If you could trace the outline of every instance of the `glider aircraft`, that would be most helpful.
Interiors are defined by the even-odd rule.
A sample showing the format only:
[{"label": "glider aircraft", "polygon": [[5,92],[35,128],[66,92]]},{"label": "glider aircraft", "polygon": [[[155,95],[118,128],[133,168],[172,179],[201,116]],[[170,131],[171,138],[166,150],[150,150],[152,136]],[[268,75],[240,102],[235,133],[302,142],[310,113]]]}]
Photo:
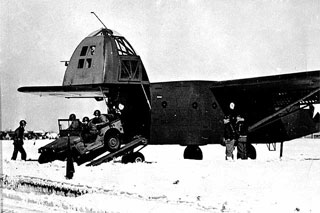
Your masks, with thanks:
[{"label": "glider aircraft", "polygon": [[62,86],[31,86],[18,88],[18,92],[29,93],[42,96],[47,95],[68,98],[93,98],[99,101],[106,100],[107,104],[121,104],[125,106],[122,113],[125,134],[129,138],[137,135],[141,135],[148,139],[148,145],[156,144],[160,145],[178,144],[186,147],[183,158],[190,159],[202,159],[203,155],[199,146],[222,143],[224,130],[223,119],[228,110],[231,102],[235,103],[237,112],[245,116],[249,127],[248,140],[248,157],[256,159],[256,151],[252,144],[267,144],[270,150],[275,149],[277,143],[281,143],[280,155],[282,155],[283,142],[311,134],[319,131],[319,114],[313,115],[313,104],[320,104],[320,71],[310,71],[244,79],[223,81],[178,81],[150,83],[146,70],[140,57],[127,40],[123,36],[108,28],[104,27],[92,33],[83,39],[75,50],[70,60],[66,62],[66,69]]}]

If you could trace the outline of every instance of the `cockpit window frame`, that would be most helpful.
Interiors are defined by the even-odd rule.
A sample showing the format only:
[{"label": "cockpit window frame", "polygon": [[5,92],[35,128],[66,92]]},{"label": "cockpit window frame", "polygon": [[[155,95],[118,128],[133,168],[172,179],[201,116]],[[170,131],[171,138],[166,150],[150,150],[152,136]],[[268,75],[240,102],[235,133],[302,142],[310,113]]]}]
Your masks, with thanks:
[{"label": "cockpit window frame", "polygon": [[118,53],[118,55],[123,56],[127,55],[131,55],[135,56],[137,55],[135,51],[128,41],[123,37],[117,36],[113,36],[115,43],[117,47]]},{"label": "cockpit window frame", "polygon": [[118,76],[119,81],[128,81],[137,82],[141,81],[142,77],[142,64],[138,57],[132,56],[121,56],[120,61],[120,67],[119,78]]}]

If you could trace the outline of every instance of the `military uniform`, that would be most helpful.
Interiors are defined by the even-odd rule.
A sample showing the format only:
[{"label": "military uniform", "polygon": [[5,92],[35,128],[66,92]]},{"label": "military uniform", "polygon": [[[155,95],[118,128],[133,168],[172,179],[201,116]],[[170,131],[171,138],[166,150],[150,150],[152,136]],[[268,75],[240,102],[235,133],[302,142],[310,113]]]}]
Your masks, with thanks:
[{"label": "military uniform", "polygon": [[101,114],[102,115],[98,115],[100,116],[98,117],[93,118],[91,122],[96,125],[97,129],[100,129],[106,126],[106,123],[107,125],[109,121],[106,116]]},{"label": "military uniform", "polygon": [[237,145],[237,158],[245,159],[249,158],[247,156],[247,127],[245,122],[243,118],[239,117],[237,117],[236,130],[237,131],[239,135]]},{"label": "military uniform", "polygon": [[234,159],[233,158],[234,145],[236,140],[236,133],[233,124],[230,120],[229,117],[226,117],[224,120],[224,137],[226,148],[226,160],[228,160],[230,158]]},{"label": "military uniform", "polygon": [[22,153],[21,154],[21,158],[22,160],[26,160],[26,156],[27,156],[25,151],[23,147],[24,141],[23,143],[24,131],[24,127],[20,125],[15,131],[14,134],[14,141],[13,146],[14,144],[14,149],[11,160],[16,160],[18,152]]}]

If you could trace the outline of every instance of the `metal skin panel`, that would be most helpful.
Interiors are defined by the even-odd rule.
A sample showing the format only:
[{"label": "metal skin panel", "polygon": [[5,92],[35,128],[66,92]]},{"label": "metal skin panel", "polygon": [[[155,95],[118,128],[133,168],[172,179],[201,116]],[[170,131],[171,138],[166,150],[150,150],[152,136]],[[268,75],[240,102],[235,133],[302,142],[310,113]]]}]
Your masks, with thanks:
[{"label": "metal skin panel", "polygon": [[[104,83],[104,54],[112,49],[106,45],[104,45],[104,36],[97,36],[95,37],[88,37],[83,40],[78,46],[74,52],[71,58],[68,66],[66,70],[63,82],[64,86],[72,85],[93,84],[99,84]],[[85,55],[81,55],[82,51],[84,47],[88,47],[87,51],[86,51]],[[90,47],[95,47],[94,53],[91,53]],[[83,66],[79,68],[80,61],[83,60]],[[91,60],[91,63],[89,67],[87,65],[87,60]]]},{"label": "metal skin panel", "polygon": [[119,58],[114,40],[109,37],[110,36],[105,36],[105,46],[104,53],[103,53],[105,57],[104,60],[105,73],[104,78],[104,83],[118,83],[119,63]]},{"label": "metal skin panel", "polygon": [[216,143],[220,143],[222,138],[223,128],[222,120],[223,114],[210,89],[212,82],[192,81],[186,81],[184,82],[168,82],[151,84],[151,96],[152,106],[151,121],[150,144],[169,144],[192,145],[203,145]]},{"label": "metal skin panel", "polygon": [[[214,83],[211,89],[213,93],[219,102],[224,112],[227,112],[228,108],[230,102],[234,102],[237,108],[237,112],[245,116],[250,129],[251,126],[258,126],[254,130],[249,132],[248,139],[251,143],[271,143],[291,140],[320,130],[316,128],[317,123],[308,112],[308,108],[302,108],[310,104],[320,103],[319,94],[317,91],[319,89],[320,75],[319,71],[306,72],[273,76],[218,82]],[[283,113],[276,113],[283,109]],[[298,103],[293,106],[289,106],[294,103]]]},{"label": "metal skin panel", "polygon": [[[78,46],[75,50],[71,58],[68,66],[66,70],[63,82],[63,86],[83,85],[100,84],[112,84],[116,83],[131,84],[150,84],[144,67],[140,57],[137,55],[120,55],[115,42],[115,37],[108,34],[103,34],[101,35],[86,37]],[[121,70],[124,65],[124,61],[130,62],[133,61],[139,64],[138,75],[139,79],[121,78]],[[126,70],[131,73],[136,70]],[[93,52],[90,47],[95,47]],[[118,38],[125,39],[122,36]],[[130,43],[126,41],[127,46]],[[86,52],[83,48],[87,48]]]}]

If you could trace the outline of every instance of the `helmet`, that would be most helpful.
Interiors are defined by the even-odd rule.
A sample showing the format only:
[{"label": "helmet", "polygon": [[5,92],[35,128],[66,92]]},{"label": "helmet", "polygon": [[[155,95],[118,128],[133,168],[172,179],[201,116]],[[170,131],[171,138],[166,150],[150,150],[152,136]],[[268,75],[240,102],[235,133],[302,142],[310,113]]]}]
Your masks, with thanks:
[{"label": "helmet", "polygon": [[70,114],[69,119],[70,120],[75,120],[76,119],[76,115],[74,114]]},{"label": "helmet", "polygon": [[235,106],[235,103],[233,102],[231,102],[229,106],[230,108],[230,109],[234,110]]},{"label": "helmet", "polygon": [[120,103],[119,104],[118,106],[119,110],[123,110],[124,109],[124,105]]},{"label": "helmet", "polygon": [[101,114],[100,110],[95,110],[93,115],[96,116],[100,116]]},{"label": "helmet", "polygon": [[82,122],[89,122],[89,118],[87,117],[83,117]]},{"label": "helmet", "polygon": [[22,126],[23,126],[27,124],[28,123],[24,120],[22,120],[19,122],[21,127]]}]

